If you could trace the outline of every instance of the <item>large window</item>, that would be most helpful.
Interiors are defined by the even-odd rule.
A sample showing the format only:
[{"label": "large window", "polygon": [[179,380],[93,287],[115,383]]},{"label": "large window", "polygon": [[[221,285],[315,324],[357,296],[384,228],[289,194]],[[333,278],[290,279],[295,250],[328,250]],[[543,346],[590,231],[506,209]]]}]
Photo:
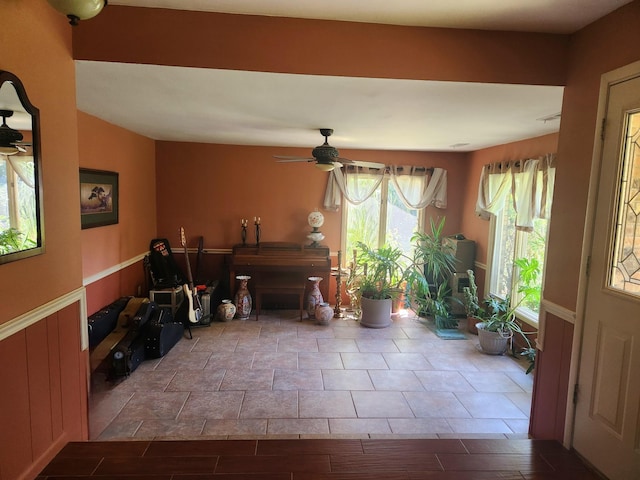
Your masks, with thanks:
[{"label": "large window", "polygon": [[[539,311],[542,287],[542,270],[545,258],[548,223],[547,219],[535,219],[532,231],[517,230],[515,224],[516,212],[511,203],[492,218],[493,243],[492,248],[492,260],[489,271],[489,293],[504,298],[511,295],[513,304],[519,304],[520,314],[531,321],[537,321]],[[522,300],[525,295],[520,289],[526,289],[526,301]],[[526,282],[518,281],[527,278]]]},{"label": "large window", "polygon": [[[409,254],[411,250],[411,237],[415,231],[421,228],[422,216],[422,210],[407,208],[400,199],[396,189],[388,176],[380,183],[368,199],[356,206],[346,201],[344,209],[344,217],[345,233],[343,237],[345,242],[344,251],[351,252],[356,248],[357,242],[361,241],[371,247],[376,248],[386,245],[400,248]],[[359,182],[369,182],[374,181],[360,178]]]},{"label": "large window", "polygon": [[480,183],[477,208],[477,213],[486,218],[491,220],[489,257],[487,285],[489,294],[504,298],[511,296],[512,305],[518,307],[518,315],[533,323],[537,322],[540,306],[547,239],[547,234],[554,182],[554,156],[550,155],[540,158],[502,164],[485,165]]}]

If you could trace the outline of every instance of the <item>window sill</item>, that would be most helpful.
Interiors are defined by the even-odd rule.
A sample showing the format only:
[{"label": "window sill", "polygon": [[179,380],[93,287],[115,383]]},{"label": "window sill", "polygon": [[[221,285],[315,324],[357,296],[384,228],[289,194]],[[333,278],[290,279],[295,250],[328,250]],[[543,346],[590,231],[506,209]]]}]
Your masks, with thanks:
[{"label": "window sill", "polygon": [[537,330],[539,327],[539,315],[535,312],[527,308],[520,307],[515,310],[517,319],[529,325]]}]

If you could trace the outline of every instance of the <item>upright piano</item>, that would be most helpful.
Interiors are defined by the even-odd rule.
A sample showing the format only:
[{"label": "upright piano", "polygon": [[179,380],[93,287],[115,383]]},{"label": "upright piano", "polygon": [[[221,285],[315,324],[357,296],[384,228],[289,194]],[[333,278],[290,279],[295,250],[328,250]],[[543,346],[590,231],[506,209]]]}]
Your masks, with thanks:
[{"label": "upright piano", "polygon": [[320,287],[324,300],[328,299],[329,285],[331,278],[331,261],[329,248],[324,246],[313,247],[301,244],[282,242],[266,242],[256,245],[237,245],[233,247],[231,256],[227,259],[229,275],[229,282],[232,299],[237,287],[236,275],[248,275],[252,277],[248,284],[250,292],[252,283],[263,282],[274,276],[296,278],[303,282],[310,276],[323,277]]}]

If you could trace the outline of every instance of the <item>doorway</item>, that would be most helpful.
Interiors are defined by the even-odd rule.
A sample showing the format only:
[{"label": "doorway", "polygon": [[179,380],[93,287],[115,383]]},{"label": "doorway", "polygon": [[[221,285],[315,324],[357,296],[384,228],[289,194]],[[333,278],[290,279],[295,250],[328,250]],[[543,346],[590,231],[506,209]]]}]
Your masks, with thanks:
[{"label": "doorway", "polygon": [[584,306],[584,320],[574,427],[573,448],[611,480],[638,478],[640,467],[640,379],[637,373],[640,364],[640,222],[640,62],[603,76],[599,118],[603,126],[601,140],[596,147],[600,157],[594,164],[592,190],[594,196],[592,212],[592,230]]}]

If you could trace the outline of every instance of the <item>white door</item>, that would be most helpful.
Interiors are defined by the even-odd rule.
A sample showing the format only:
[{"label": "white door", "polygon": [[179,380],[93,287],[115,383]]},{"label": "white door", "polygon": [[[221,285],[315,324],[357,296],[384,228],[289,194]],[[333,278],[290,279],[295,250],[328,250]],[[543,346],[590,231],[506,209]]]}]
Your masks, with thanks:
[{"label": "white door", "polygon": [[609,84],[601,163],[588,274],[583,337],[579,371],[573,445],[576,451],[612,480],[640,479],[640,127],[640,76]]}]

